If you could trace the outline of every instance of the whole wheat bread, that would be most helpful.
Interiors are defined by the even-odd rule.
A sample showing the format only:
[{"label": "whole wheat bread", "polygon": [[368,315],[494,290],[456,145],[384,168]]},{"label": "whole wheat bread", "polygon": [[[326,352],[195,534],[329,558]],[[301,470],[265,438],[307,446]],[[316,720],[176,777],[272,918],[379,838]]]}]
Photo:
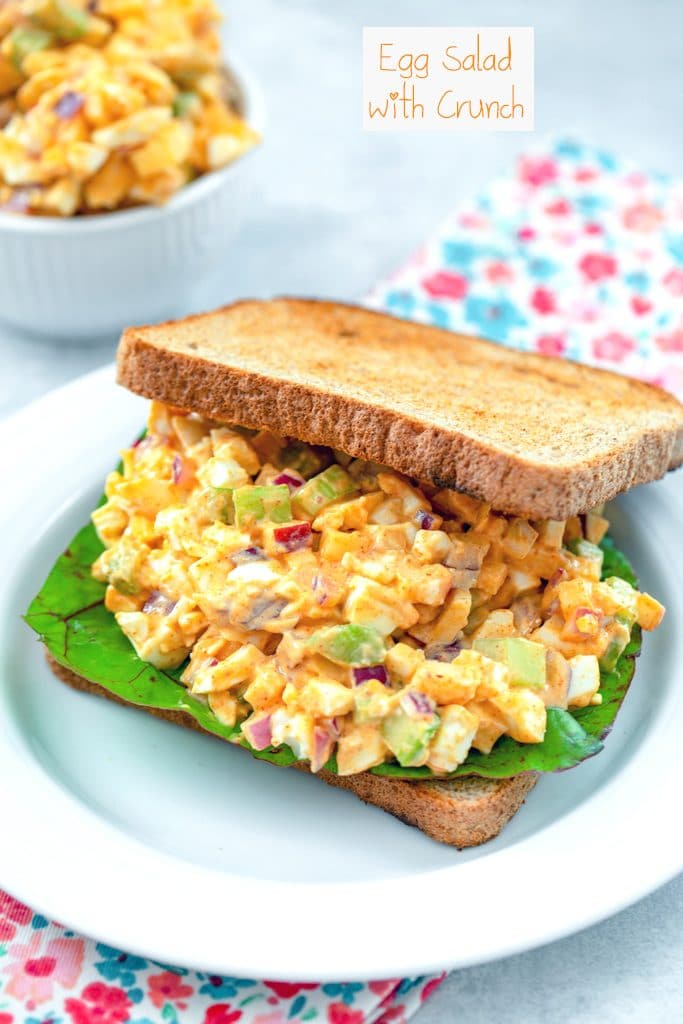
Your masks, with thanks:
[{"label": "whole wheat bread", "polygon": [[[507,779],[495,780],[471,777],[447,781],[410,781],[380,777],[369,773],[341,778],[323,770],[316,777],[329,784],[352,792],[365,802],[377,806],[419,829],[435,840],[460,848],[476,846],[496,836],[519,808],[536,781],[534,773],[527,773]],[[205,732],[192,717],[183,713],[133,705],[100,686],[74,673],[57,662],[48,654],[49,665],[58,678],[76,690],[105,697],[128,707],[137,707],[155,716],[196,731]],[[297,768],[308,770],[304,764],[298,764]]]},{"label": "whole wheat bread", "polygon": [[564,518],[587,510],[635,485],[657,479],[683,462],[683,406],[662,390],[628,378],[563,360],[512,351],[490,343],[351,306],[307,300],[244,301],[210,313],[153,326],[130,328],[123,333],[118,354],[118,381],[135,392],[219,420],[260,427],[390,466],[416,479],[469,492],[503,511],[533,518]]}]

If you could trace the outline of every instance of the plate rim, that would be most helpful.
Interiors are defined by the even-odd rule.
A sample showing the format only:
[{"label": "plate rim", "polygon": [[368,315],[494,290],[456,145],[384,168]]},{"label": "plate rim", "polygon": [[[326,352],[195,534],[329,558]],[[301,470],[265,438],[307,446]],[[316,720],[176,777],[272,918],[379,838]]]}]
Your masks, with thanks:
[{"label": "plate rim", "polygon": [[[559,820],[495,854],[408,878],[353,882],[286,883],[255,879],[203,867],[191,869],[201,877],[199,905],[238,906],[243,916],[238,947],[221,951],[216,909],[197,915],[197,906],[174,933],[163,898],[163,885],[172,885],[190,869],[185,859],[149,847],[100,818],[48,779],[51,807],[48,819],[58,833],[65,819],[104,859],[110,873],[123,864],[136,866],[146,880],[146,891],[137,893],[138,910],[134,930],[111,898],[104,902],[95,880],[77,871],[61,847],[50,871],[27,851],[28,838],[46,830],[45,816],[37,828],[34,814],[7,782],[9,765],[23,766],[33,788],[47,785],[43,767],[23,765],[15,745],[0,744],[0,817],[17,823],[0,849],[0,884],[50,918],[60,920],[75,930],[152,959],[224,974],[296,981],[343,981],[426,973],[482,963],[524,951],[584,929],[638,901],[683,870],[683,851],[677,824],[665,818],[655,845],[646,841],[647,828],[641,827],[629,836],[632,862],[648,853],[651,872],[635,872],[630,885],[618,884],[593,863],[597,845],[587,843],[573,852],[579,865],[592,872],[590,892],[601,897],[579,911],[571,886],[557,896],[552,920],[532,925],[518,894],[510,891],[499,871],[492,876],[488,866],[498,857],[503,859],[503,874],[525,873],[560,841],[571,839],[577,816],[600,821],[600,805],[630,808],[625,779],[635,780],[650,746],[646,740],[630,760],[585,800]],[[25,462],[35,425],[58,411],[62,416],[47,442],[48,451],[63,444],[66,433],[77,443],[83,414],[117,398],[112,388],[113,368],[111,363],[50,392],[0,422],[0,437],[17,472]],[[271,898],[281,913],[296,914],[302,906],[342,905],[336,922],[334,956],[326,954],[331,945],[308,937],[304,944],[310,964],[301,965],[302,954],[247,920],[249,907]],[[504,936],[499,919],[489,940],[480,927],[475,940],[453,952],[439,918],[455,894],[443,888],[451,883],[459,900],[466,899],[468,888],[486,884],[493,905],[502,900],[508,920]],[[424,907],[437,907],[427,914],[432,931],[416,945],[396,939],[401,929],[401,887],[418,885]],[[383,939],[378,942],[353,919],[353,898],[368,905],[383,924]],[[676,722],[683,724],[683,687],[679,687],[668,722],[659,714],[662,735],[674,734]],[[601,836],[598,844],[604,865],[610,854],[623,854],[623,838]],[[23,507],[20,493],[9,496],[1,517],[4,524]],[[0,608],[10,600],[14,572],[0,584]],[[649,793],[646,814],[656,818],[661,801]],[[97,420],[90,440],[108,432]],[[51,467],[51,481],[59,481],[57,466],[44,454]],[[671,770],[683,780],[683,766],[673,761]],[[6,530],[0,533],[0,550],[8,545]],[[10,619],[0,617],[0,633],[8,629]],[[683,622],[683,604],[678,605],[675,620]],[[0,724],[5,711],[0,691]]]}]

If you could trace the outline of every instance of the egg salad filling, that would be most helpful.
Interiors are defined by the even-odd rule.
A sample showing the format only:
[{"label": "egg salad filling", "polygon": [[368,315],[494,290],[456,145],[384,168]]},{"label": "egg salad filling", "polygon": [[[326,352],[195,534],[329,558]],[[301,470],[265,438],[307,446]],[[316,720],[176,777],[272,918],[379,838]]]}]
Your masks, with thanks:
[{"label": "egg salad filling", "polygon": [[663,605],[618,577],[601,580],[602,552],[599,545],[609,526],[600,509],[563,521],[531,521],[498,513],[485,503],[452,490],[419,485],[391,469],[263,431],[222,425],[152,402],[146,435],[123,453],[122,467],[106,479],[106,500],[92,516],[104,550],[92,567],[95,578],[108,583],[105,602],[141,659],[165,671],[185,664],[180,681],[255,750],[288,745],[315,773],[335,755],[338,774],[357,774],[385,762],[428,767],[437,775],[455,771],[472,748],[487,754],[502,735],[530,745],[544,740],[547,708],[578,708],[601,703],[600,670],[613,670],[636,624],[650,631],[664,616]]},{"label": "egg salad filling", "polygon": [[254,145],[259,138],[243,119],[238,87],[223,65],[218,27],[220,17],[212,0],[11,0],[0,4],[0,209],[18,213],[64,216],[166,201],[194,177],[227,165]]}]

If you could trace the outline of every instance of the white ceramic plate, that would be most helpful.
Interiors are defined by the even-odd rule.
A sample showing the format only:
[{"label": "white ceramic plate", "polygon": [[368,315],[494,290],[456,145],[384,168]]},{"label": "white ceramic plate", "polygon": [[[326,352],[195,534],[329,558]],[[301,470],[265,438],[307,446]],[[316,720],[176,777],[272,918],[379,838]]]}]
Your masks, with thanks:
[{"label": "white ceramic plate", "polygon": [[234,975],[296,980],[381,978],[478,963],[533,947],[578,930],[637,900],[683,868],[683,841],[676,797],[683,781],[680,751],[683,732],[683,604],[680,594],[683,543],[680,528],[683,480],[672,478],[621,499],[612,510],[614,536],[635,564],[644,585],[669,606],[664,626],[646,641],[634,683],[604,753],[568,773],[543,778],[498,840],[463,854],[435,843],[376,809],[305,776],[256,762],[241,750],[63,687],[46,668],[40,646],[20,618],[51,564],[89,514],[118,450],[134,436],[145,417],[144,403],[115,387],[110,367],[54,392],[0,426],[4,468],[0,531],[0,885],[46,914],[86,934],[158,960]]}]

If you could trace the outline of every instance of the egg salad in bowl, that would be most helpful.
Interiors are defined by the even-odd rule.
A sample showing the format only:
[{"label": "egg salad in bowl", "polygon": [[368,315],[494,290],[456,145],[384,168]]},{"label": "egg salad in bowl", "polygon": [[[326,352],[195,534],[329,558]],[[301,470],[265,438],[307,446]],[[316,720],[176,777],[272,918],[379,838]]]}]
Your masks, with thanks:
[{"label": "egg salad in bowl", "polygon": [[503,736],[528,745],[544,741],[550,709],[580,709],[601,704],[601,673],[613,670],[637,627],[655,629],[665,610],[656,600],[617,576],[602,578],[603,552],[600,545],[609,526],[601,508],[564,520],[532,521],[495,512],[488,504],[453,490],[419,484],[388,468],[261,430],[227,426],[152,401],[146,434],[124,452],[121,467],[107,477],[106,500],[92,516],[104,549],[92,567],[95,578],[107,584],[105,604],[141,659],[163,672],[183,666],[180,682],[255,751],[287,746],[316,773],[332,760],[339,775],[354,775],[385,764],[427,768],[437,776],[454,772],[473,750],[487,754]]},{"label": "egg salad in bowl", "polygon": [[219,12],[210,0],[13,0],[0,5],[0,209],[10,212],[68,217],[78,214],[99,213],[140,205],[164,203],[187,183],[208,172],[222,168],[254,146],[259,136],[244,119],[239,87],[224,65],[218,32]]}]

